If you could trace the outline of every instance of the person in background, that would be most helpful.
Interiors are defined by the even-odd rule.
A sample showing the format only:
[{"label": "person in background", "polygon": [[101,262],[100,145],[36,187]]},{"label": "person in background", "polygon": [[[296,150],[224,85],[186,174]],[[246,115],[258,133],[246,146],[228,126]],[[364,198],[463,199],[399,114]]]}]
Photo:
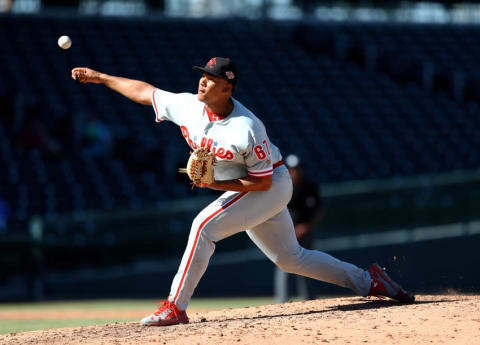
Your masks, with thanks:
[{"label": "person in background", "polygon": [[[297,155],[291,154],[286,158],[285,163],[291,175],[293,184],[293,194],[288,206],[294,225],[297,239],[300,245],[306,249],[313,249],[314,235],[314,230],[316,225],[321,219],[323,215],[322,201],[319,186],[305,179],[303,167]],[[276,267],[275,274],[275,298],[278,303],[282,303],[288,301],[288,273]],[[305,300],[309,300],[314,298],[312,291],[310,278],[298,275],[296,277],[298,296]]]},{"label": "person in background", "polygon": [[84,148],[83,150],[86,155],[93,157],[105,157],[110,155],[113,150],[114,141],[113,140],[113,136],[110,129],[107,124],[98,118],[90,116],[84,128],[83,133],[83,142]]}]

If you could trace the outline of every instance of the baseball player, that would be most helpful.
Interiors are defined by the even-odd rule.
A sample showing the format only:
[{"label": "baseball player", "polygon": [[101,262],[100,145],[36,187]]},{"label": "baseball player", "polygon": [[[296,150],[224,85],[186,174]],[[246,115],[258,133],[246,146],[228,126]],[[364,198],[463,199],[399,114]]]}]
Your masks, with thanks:
[{"label": "baseball player", "polygon": [[192,149],[205,147],[216,156],[217,162],[214,168],[214,181],[209,184],[198,183],[197,187],[204,187],[225,191],[221,196],[203,209],[193,221],[187,245],[177,273],[173,280],[169,296],[159,307],[157,311],[141,320],[142,325],[161,326],[189,322],[186,309],[197,285],[205,271],[215,248],[215,243],[243,230],[266,256],[283,270],[349,288],[359,295],[385,296],[405,303],[414,302],[414,296],[401,288],[376,264],[372,264],[367,271],[319,251],[304,249],[298,243],[292,221],[287,206],[292,194],[292,181],[287,169],[282,162],[280,151],[269,139],[262,121],[232,96],[238,81],[238,70],[229,58],[213,57],[204,67],[194,66],[201,73],[197,94],[185,93],[174,94],[157,88],[145,82],[109,75],[84,67],[74,68],[71,73],[72,78],[82,83],[100,83],[138,103],[153,106],[157,122],[171,121],[179,126],[183,137]]}]

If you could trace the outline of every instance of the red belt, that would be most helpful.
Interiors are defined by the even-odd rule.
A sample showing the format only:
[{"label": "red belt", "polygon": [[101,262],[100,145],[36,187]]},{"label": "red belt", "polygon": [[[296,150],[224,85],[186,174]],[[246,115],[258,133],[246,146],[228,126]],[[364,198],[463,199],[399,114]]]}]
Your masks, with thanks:
[{"label": "red belt", "polygon": [[277,169],[276,168],[283,165],[284,164],[282,160],[279,161],[273,164],[273,169]]}]

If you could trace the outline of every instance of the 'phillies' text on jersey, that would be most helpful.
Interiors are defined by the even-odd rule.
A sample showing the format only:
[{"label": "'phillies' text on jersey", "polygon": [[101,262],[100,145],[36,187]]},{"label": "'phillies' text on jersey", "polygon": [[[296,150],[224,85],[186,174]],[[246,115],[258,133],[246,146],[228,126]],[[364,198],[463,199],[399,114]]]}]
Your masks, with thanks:
[{"label": "'phillies' text on jersey", "polygon": [[[219,158],[229,160],[233,160],[234,156],[232,152],[221,147],[217,148],[217,143],[212,138],[202,137],[200,145],[201,147],[205,147]],[[183,136],[187,142],[189,146],[193,149],[197,149],[198,145],[190,138],[190,134],[186,126],[181,125],[180,128]]]}]

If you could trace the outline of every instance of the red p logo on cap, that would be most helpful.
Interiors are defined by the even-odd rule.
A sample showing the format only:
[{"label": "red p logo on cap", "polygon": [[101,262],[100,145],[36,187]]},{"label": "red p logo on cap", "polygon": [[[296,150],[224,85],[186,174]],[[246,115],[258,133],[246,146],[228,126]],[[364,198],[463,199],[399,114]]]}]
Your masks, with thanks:
[{"label": "red p logo on cap", "polygon": [[217,60],[214,56],[214,58],[211,58],[208,63],[207,62],[208,67],[212,68],[217,64]]}]

